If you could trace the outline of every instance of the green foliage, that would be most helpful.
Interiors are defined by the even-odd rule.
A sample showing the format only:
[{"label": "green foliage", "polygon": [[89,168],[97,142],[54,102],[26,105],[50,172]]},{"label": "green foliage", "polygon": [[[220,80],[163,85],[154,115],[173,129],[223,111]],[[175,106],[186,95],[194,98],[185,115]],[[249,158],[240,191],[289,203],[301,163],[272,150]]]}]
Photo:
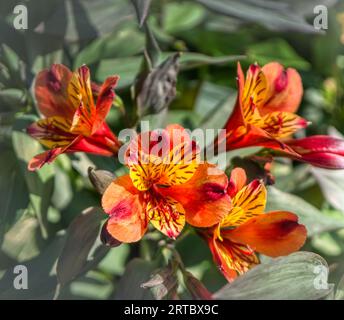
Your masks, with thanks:
[{"label": "green foliage", "polygon": [[[342,2],[330,9],[329,28],[325,35],[312,27],[313,8],[317,1],[309,0],[302,1],[200,0],[191,1],[83,0],[26,0],[29,13],[29,30],[15,30],[12,25],[13,1],[5,0],[0,3],[0,292],[0,299],[152,299],[157,297],[156,290],[141,285],[150,281],[152,275],[163,274],[158,280],[154,278],[160,298],[168,286],[180,298],[197,298],[197,294],[206,294],[205,287],[221,299],[326,299],[333,293],[334,299],[344,299],[344,183],[343,172],[332,172],[294,163],[276,161],[271,170],[276,178],[276,186],[269,187],[267,210],[288,210],[296,213],[307,228],[309,238],[303,249],[321,254],[323,258],[308,251],[272,260],[262,256],[262,263],[229,286],[214,263],[206,243],[194,233],[186,231],[186,235],[176,241],[175,246],[184,265],[166,276],[175,257],[166,257],[158,242],[160,237],[150,231],[141,243],[108,248],[100,243],[99,232],[106,215],[100,210],[100,192],[104,191],[104,185],[98,184],[98,192],[88,180],[88,167],[107,171],[92,171],[107,175],[108,180],[125,173],[125,169],[113,160],[82,154],[60,156],[55,162],[36,172],[29,172],[26,167],[33,156],[45,150],[41,145],[26,134],[25,128],[38,118],[32,87],[35,74],[54,63],[63,63],[73,70],[85,63],[90,67],[93,80],[101,82],[110,75],[119,74],[120,80],[116,91],[119,97],[106,120],[114,131],[135,127],[139,115],[151,120],[156,128],[169,123],[179,123],[188,128],[222,128],[233,108],[236,97],[236,62],[240,60],[244,68],[254,61],[260,64],[276,61],[300,71],[305,93],[300,112],[314,123],[303,134],[323,134],[334,128],[344,135],[344,67],[343,30],[336,14],[344,12]],[[180,52],[174,99],[168,108],[149,105],[160,93],[148,90],[142,99],[141,83],[150,83],[163,61]],[[30,290],[14,290],[13,285],[13,268],[20,263],[29,268]],[[314,265],[327,265],[325,259],[330,266],[328,289],[314,290]],[[250,149],[229,153],[229,164],[245,162],[244,157],[257,151]],[[164,74],[158,76],[152,83],[161,84]]]}]

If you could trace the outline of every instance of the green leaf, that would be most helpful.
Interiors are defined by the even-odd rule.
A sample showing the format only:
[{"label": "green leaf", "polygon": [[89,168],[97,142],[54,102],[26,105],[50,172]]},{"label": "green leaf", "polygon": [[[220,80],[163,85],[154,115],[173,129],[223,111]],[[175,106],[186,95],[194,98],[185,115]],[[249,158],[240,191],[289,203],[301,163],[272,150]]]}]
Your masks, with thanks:
[{"label": "green leaf", "polygon": [[[33,258],[40,253],[40,248],[42,244],[43,240],[40,234],[40,226],[38,221],[36,217],[32,216],[28,210],[21,210],[23,211],[22,215],[18,221],[8,230],[4,236],[3,242],[1,248],[0,256],[2,256],[1,260],[0,269],[8,267],[6,264],[13,262],[22,262]],[[8,263],[5,263],[7,259]]]},{"label": "green leaf", "polygon": [[245,58],[245,56],[241,55],[216,56],[209,56],[201,53],[191,52],[183,52],[180,59],[181,69],[184,70],[195,68],[205,65],[222,65],[227,64],[232,62],[236,62]]},{"label": "green leaf", "polygon": [[47,213],[50,205],[51,199],[54,189],[54,169],[53,165],[47,165],[38,171],[32,172],[28,171],[27,167],[30,160],[36,155],[44,151],[43,150],[39,143],[25,133],[25,129],[34,121],[33,117],[24,116],[19,118],[18,118],[14,126],[12,137],[13,146],[18,159],[21,170],[25,178],[29,194],[30,202],[39,221],[43,237],[46,238],[48,235],[48,228]]},{"label": "green leaf", "polygon": [[138,57],[133,57],[122,58],[110,59],[105,59],[101,61],[96,74],[96,77],[99,82],[103,82],[109,75],[114,74],[120,74],[120,79],[117,88],[120,89],[132,85],[136,76],[139,72],[142,61],[142,57]]},{"label": "green leaf", "polygon": [[66,243],[58,260],[57,267],[57,278],[62,287],[74,279],[79,275],[85,273],[92,266],[103,258],[109,249],[104,247],[100,247],[99,236],[100,227],[105,215],[99,208],[89,208],[73,220],[67,231],[67,238]]},{"label": "green leaf", "polygon": [[205,12],[204,8],[200,5],[195,3],[190,2],[180,3],[175,3],[171,2],[166,5],[165,9],[166,15],[164,21],[164,29],[167,33],[174,34],[179,33],[185,30],[189,30],[196,27],[202,22],[205,17]]},{"label": "green leaf", "polygon": [[[208,82],[204,82],[201,87],[198,94],[195,105],[195,112],[201,116],[202,120],[200,127],[205,130],[210,128],[213,129],[222,129],[230,116],[234,107],[236,98],[236,92],[232,89],[217,85]],[[209,143],[213,141],[208,141]]]},{"label": "green leaf", "polygon": [[340,280],[337,286],[335,296],[335,300],[344,300],[344,275]]},{"label": "green leaf", "polygon": [[314,300],[324,298],[330,294],[334,286],[327,283],[327,277],[328,267],[326,261],[318,255],[310,252],[298,252],[288,256],[272,259],[269,263],[258,265],[240,277],[231,284],[225,286],[213,295],[217,299],[239,299],[282,300],[295,299],[298,300]]},{"label": "green leaf", "polygon": [[317,33],[314,27],[306,22],[306,21],[298,12],[291,9],[283,3],[276,3],[272,1],[259,1],[254,2],[250,0],[195,0],[206,7],[210,10],[218,14],[237,18],[243,21],[254,22],[259,23],[270,29],[277,30],[285,30],[309,33]]},{"label": "green leaf", "polygon": [[[6,150],[2,149],[0,156],[0,244],[1,244],[4,234],[20,217],[24,212],[27,207],[29,202],[29,198],[25,181],[23,176],[17,163],[15,155],[12,150]],[[1,148],[5,148],[2,145]]]},{"label": "green leaf", "polygon": [[150,279],[150,276],[157,267],[155,261],[147,261],[139,258],[135,258],[128,263],[126,270],[120,281],[119,281],[115,297],[115,299],[122,300],[153,300],[153,296],[150,290],[142,288],[141,285]]},{"label": "green leaf", "polygon": [[[53,240],[37,257],[21,263],[23,265],[28,269],[28,289],[24,290],[18,290],[14,288],[13,283],[14,277],[16,276],[13,272],[13,268],[8,268],[0,281],[0,299],[53,299],[54,294],[57,283],[55,268],[57,258],[65,242],[65,237],[63,233],[60,233],[55,236]],[[23,233],[22,229],[18,234]]]},{"label": "green leaf", "polygon": [[[89,65],[95,63],[104,59],[121,58],[135,55],[143,50],[145,42],[143,34],[136,30],[132,24],[125,23],[125,24],[109,35],[95,40],[93,41],[77,54],[74,64],[74,68],[78,68],[83,64]],[[116,70],[115,73],[121,75]]]},{"label": "green leaf", "polygon": [[344,170],[327,170],[325,169],[312,167],[311,171],[317,180],[326,199],[334,208],[340,211],[344,214]]},{"label": "green leaf", "polygon": [[151,0],[131,0],[135,8],[136,12],[140,27],[142,27],[148,15],[151,2]]},{"label": "green leaf", "polygon": [[293,67],[299,69],[306,70],[310,70],[310,63],[298,55],[295,51],[288,43],[288,42],[282,39],[272,39],[264,42],[260,42],[256,44],[250,46],[247,52],[248,59],[253,63],[257,62],[261,65],[267,64],[272,61],[276,61],[281,63],[287,67]]},{"label": "green leaf", "polygon": [[283,192],[273,187],[268,187],[268,200],[267,204],[266,211],[272,211],[281,210],[290,211],[296,214],[299,218],[301,223],[305,225],[307,229],[308,235],[310,236],[326,231],[336,230],[344,227],[344,219],[332,217],[328,216],[324,214],[315,207],[305,201],[301,198],[295,195]]}]

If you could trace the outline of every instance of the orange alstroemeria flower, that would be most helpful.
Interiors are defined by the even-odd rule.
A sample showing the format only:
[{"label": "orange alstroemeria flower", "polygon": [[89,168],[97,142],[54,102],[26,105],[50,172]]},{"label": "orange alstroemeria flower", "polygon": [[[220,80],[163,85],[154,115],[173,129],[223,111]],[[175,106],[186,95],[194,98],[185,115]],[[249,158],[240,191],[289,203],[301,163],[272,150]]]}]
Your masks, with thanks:
[{"label": "orange alstroemeria flower", "polygon": [[[290,68],[286,70],[278,63],[274,62],[268,64],[261,68],[256,63],[250,66],[245,78],[244,74],[239,63],[237,72],[238,90],[238,94],[237,101],[232,114],[225,125],[226,133],[226,151],[253,146],[261,146],[274,149],[283,150],[289,150],[290,153],[294,153],[293,150],[283,143],[283,139],[287,138],[300,129],[304,128],[308,125],[307,121],[294,113],[298,109],[303,92],[301,79],[296,70]],[[215,145],[216,150],[218,146],[216,140]]]},{"label": "orange alstroemeria flower", "polygon": [[112,238],[127,243],[139,241],[146,231],[149,222],[156,228],[169,237],[175,239],[184,227],[185,222],[198,227],[209,227],[221,221],[224,215],[231,207],[230,198],[226,192],[228,181],[226,175],[212,164],[199,162],[199,150],[194,142],[190,138],[185,129],[177,125],[171,125],[159,133],[154,131],[142,133],[129,144],[126,160],[130,173],[114,180],[104,193],[102,200],[102,205],[109,218],[103,228],[102,240]]},{"label": "orange alstroemeria flower", "polygon": [[229,282],[233,281],[238,275],[247,272],[250,268],[259,263],[259,260],[255,253],[255,251],[271,257],[287,255],[297,250],[304,244],[307,235],[306,228],[302,225],[298,223],[298,218],[295,214],[283,211],[279,211],[264,213],[266,202],[266,190],[264,184],[257,179],[246,185],[246,175],[244,169],[237,168],[232,171],[228,189],[228,193],[232,198],[232,208],[226,215],[219,224],[201,233],[206,239],[213,255],[214,260],[218,265],[224,275]]},{"label": "orange alstroemeria flower", "polygon": [[30,125],[27,130],[28,134],[35,138],[49,150],[33,158],[29,164],[29,170],[35,170],[41,168],[45,163],[50,163],[59,155],[63,153],[79,152],[80,151],[106,156],[111,156],[117,153],[120,143],[105,122],[105,119],[111,107],[115,94],[112,89],[117,85],[118,77],[114,76],[107,78],[97,92],[97,99],[96,103],[92,93],[89,69],[85,66],[80,67],[77,71],[73,73],[65,66],[60,64],[53,64],[50,69],[41,71],[37,76],[34,89],[38,107],[44,118]]}]

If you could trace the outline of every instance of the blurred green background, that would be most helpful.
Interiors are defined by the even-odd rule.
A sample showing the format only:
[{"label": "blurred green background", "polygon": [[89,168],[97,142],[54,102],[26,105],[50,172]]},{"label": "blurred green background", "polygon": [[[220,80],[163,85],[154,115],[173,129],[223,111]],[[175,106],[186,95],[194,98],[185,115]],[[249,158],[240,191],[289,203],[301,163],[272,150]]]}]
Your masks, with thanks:
[{"label": "blurred green background", "polygon": [[[55,163],[35,173],[27,171],[26,166],[31,157],[42,151],[42,147],[25,133],[24,128],[38,117],[32,94],[32,82],[38,72],[54,63],[63,63],[73,70],[85,63],[90,67],[93,81],[101,82],[112,73],[121,76],[117,92],[124,102],[125,109],[113,107],[107,120],[115,132],[135,125],[137,109],[131,98],[131,87],[144,64],[144,50],[159,63],[174,52],[183,51],[177,85],[177,95],[167,112],[147,116],[157,128],[169,123],[179,123],[189,128],[221,128],[231,112],[236,94],[235,81],[236,61],[240,60],[245,70],[253,61],[263,65],[271,61],[278,61],[287,67],[295,67],[303,77],[304,97],[299,114],[313,122],[306,131],[298,134],[329,134],[343,136],[344,130],[344,3],[340,1],[286,0],[282,1],[260,0],[131,1],[127,0],[36,0],[20,1],[2,0],[0,4],[0,286],[0,299],[50,299],[57,295],[62,299],[102,299],[150,297],[148,293],[139,287],[156,267],[153,257],[147,256],[151,239],[131,246],[125,244],[111,250],[101,245],[98,236],[100,224],[106,217],[100,212],[81,221],[77,218],[88,207],[99,206],[100,198],[88,180],[87,168],[91,166],[112,171],[119,175],[125,170],[110,159],[80,154],[59,157]],[[276,185],[270,188],[268,209],[287,209],[299,214],[302,223],[306,224],[310,236],[304,249],[318,253],[326,259],[330,267],[330,282],[338,284],[344,272],[344,172],[316,169],[306,165],[279,160],[274,163],[273,172],[276,176]],[[192,233],[177,242],[177,248],[187,268],[205,284],[210,291],[215,291],[225,284],[225,280],[213,264],[208,248],[197,236]],[[19,264],[27,265],[29,272],[29,290],[14,290],[13,285],[13,267]],[[328,7],[328,29],[318,33],[313,27],[314,7],[320,3]],[[13,26],[13,8],[20,3],[26,5],[28,12],[28,30],[15,30]],[[145,12],[144,4],[150,4],[147,20],[140,29],[134,6],[135,2],[141,18]],[[61,276],[57,280],[56,263],[59,258]],[[240,151],[230,156],[243,156],[251,151]],[[147,258],[128,263],[133,257]],[[180,295],[188,298],[182,287]],[[56,290],[59,281],[61,291]]]}]

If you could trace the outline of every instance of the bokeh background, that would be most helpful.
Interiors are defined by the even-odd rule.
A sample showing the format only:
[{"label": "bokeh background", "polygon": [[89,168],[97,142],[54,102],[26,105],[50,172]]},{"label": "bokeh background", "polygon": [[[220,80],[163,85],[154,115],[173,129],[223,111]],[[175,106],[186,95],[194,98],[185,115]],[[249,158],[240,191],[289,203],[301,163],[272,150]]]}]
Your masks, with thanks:
[{"label": "bokeh background", "polygon": [[[80,221],[78,217],[88,207],[99,206],[100,197],[88,180],[87,168],[91,166],[121,174],[125,170],[113,160],[83,154],[63,155],[54,164],[30,174],[25,167],[32,156],[42,151],[42,147],[25,133],[25,127],[36,119],[38,115],[32,92],[32,84],[36,73],[54,63],[63,63],[73,70],[85,63],[90,67],[93,81],[102,82],[108,75],[117,74],[121,77],[117,91],[123,102],[123,106],[113,107],[107,120],[114,132],[135,126],[137,119],[137,110],[130,89],[143,66],[145,49],[155,59],[162,61],[174,52],[182,52],[177,85],[177,97],[166,111],[144,117],[157,128],[167,123],[179,123],[189,128],[221,128],[231,112],[236,95],[235,79],[236,61],[240,60],[245,70],[250,63],[258,62],[261,66],[273,60],[298,70],[303,78],[304,95],[299,114],[311,121],[312,125],[298,135],[325,134],[344,136],[344,1],[283,0],[197,0],[191,1],[151,0],[147,20],[140,29],[133,2],[126,0],[34,0],[22,1],[2,0],[0,5],[0,299],[49,299],[56,297],[63,299],[96,299],[151,298],[149,291],[138,288],[157,266],[150,249],[152,238],[132,246],[124,244],[113,249],[102,246],[98,236],[100,224],[105,217],[101,212],[91,221]],[[344,281],[340,282],[344,269],[344,172],[318,169],[284,160],[278,160],[272,165],[277,184],[269,190],[268,209],[285,209],[296,212],[308,228],[309,238],[303,250],[319,253],[328,262],[330,269],[329,280],[344,291]],[[225,280],[214,265],[206,244],[192,232],[179,240],[176,245],[186,267],[207,286],[210,291],[215,291],[225,284]],[[27,266],[29,273],[29,290],[15,290],[13,286],[13,267],[19,264]],[[28,30],[15,30],[13,26],[13,7],[22,3],[28,8]],[[328,29],[320,32],[314,29],[314,7],[321,4],[328,8]],[[239,164],[252,149],[229,154],[231,159]],[[56,277],[56,265],[59,265],[60,278]],[[179,296],[188,297],[181,287]],[[144,259],[132,261],[135,256]]]}]

